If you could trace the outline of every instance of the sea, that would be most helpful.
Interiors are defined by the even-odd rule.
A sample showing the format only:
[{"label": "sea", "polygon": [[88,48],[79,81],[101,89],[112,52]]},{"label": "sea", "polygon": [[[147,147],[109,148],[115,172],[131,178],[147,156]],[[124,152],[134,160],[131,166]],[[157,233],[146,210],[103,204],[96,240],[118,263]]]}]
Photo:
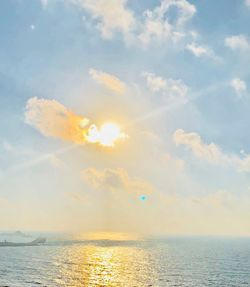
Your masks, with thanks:
[{"label": "sea", "polygon": [[233,287],[250,286],[250,238],[214,237],[169,237],[165,238],[157,238],[130,240],[83,240],[51,241],[42,246],[10,247],[0,247],[0,286],[20,287],[39,286],[49,286],[53,287],[66,286],[74,287],[89,286],[122,286],[126,287],[155,286],[171,287],[175,286],[198,287],[204,286]]}]

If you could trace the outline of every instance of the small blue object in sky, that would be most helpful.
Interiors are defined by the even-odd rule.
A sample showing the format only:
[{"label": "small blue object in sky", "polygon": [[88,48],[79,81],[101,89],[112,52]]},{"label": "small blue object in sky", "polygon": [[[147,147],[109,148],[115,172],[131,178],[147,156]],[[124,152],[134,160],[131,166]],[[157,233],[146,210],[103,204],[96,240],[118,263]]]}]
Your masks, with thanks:
[{"label": "small blue object in sky", "polygon": [[140,198],[141,201],[145,201],[147,198],[147,196],[143,195],[141,195]]}]

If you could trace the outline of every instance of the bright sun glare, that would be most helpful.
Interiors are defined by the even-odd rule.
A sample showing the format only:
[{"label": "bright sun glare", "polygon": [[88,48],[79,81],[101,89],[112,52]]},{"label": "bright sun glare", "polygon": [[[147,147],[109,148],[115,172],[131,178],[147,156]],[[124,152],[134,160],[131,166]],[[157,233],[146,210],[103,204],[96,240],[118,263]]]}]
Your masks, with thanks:
[{"label": "bright sun glare", "polygon": [[104,123],[99,129],[94,125],[93,125],[89,128],[88,133],[86,136],[87,141],[93,143],[98,143],[103,146],[112,147],[114,146],[116,142],[120,139],[126,138],[128,136],[127,135],[121,132],[121,128],[117,124],[113,123]]}]

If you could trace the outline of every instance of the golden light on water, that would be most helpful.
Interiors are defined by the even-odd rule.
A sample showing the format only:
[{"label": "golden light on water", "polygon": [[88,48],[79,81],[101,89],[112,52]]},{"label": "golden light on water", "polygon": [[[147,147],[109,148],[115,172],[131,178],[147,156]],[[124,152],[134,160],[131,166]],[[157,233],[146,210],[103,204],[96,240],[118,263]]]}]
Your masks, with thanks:
[{"label": "golden light on water", "polygon": [[104,124],[98,129],[96,125],[91,125],[88,131],[86,137],[85,135],[86,139],[89,143],[97,143],[103,146],[109,147],[113,147],[117,141],[123,139],[127,137],[127,135],[121,131],[121,129],[119,125],[115,123],[110,122]]},{"label": "golden light on water", "polygon": [[[64,253],[59,255],[57,261],[61,262],[60,267],[61,276],[55,281],[58,283],[63,283],[62,278],[67,278],[68,286],[76,287],[81,286],[105,286],[109,287],[122,286],[135,286],[140,287],[145,286],[147,274],[151,273],[152,279],[155,275],[151,265],[149,264],[147,251],[133,244],[128,238],[134,238],[134,236],[120,233],[110,233],[102,232],[100,233],[89,233],[89,239],[92,238],[93,242],[91,241],[84,245],[77,245],[66,247],[65,246]],[[97,238],[110,238],[109,241]],[[142,272],[138,273],[139,268]]]}]

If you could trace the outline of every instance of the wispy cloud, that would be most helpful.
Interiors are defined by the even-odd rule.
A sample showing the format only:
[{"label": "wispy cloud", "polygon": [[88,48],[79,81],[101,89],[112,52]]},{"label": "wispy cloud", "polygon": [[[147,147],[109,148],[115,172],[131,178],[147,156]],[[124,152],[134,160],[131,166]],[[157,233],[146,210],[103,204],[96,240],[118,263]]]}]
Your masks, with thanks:
[{"label": "wispy cloud", "polygon": [[[174,0],[163,0],[159,6],[157,6],[152,10],[146,10],[143,15],[143,19],[142,30],[138,36],[139,40],[145,45],[147,45],[153,41],[157,40],[160,41],[167,39],[173,41],[177,41],[185,35],[184,29],[183,28],[186,23],[192,18],[196,11],[196,7],[185,0],[176,1]],[[170,20],[168,16],[169,11],[173,8],[177,8],[177,12],[176,16],[174,20]]]},{"label": "wispy cloud", "polygon": [[149,89],[154,93],[160,93],[163,97],[165,101],[182,100],[180,101],[185,102],[189,99],[187,99],[188,86],[184,84],[182,80],[178,79],[176,80],[169,78],[164,78],[160,76],[155,75],[154,73],[144,72],[143,71],[142,76],[146,79],[146,83]]},{"label": "wispy cloud", "polygon": [[208,162],[214,164],[223,166],[227,166],[235,168],[239,171],[250,172],[250,155],[244,155],[244,157],[241,157],[235,154],[228,154],[224,152],[220,147],[213,143],[207,144],[203,141],[199,134],[193,132],[191,133],[187,133],[181,129],[177,129],[173,135],[173,139],[176,145],[183,145],[190,149],[195,156]]},{"label": "wispy cloud", "polygon": [[[101,31],[101,36],[105,39],[112,39],[115,33],[121,33],[127,43],[135,43],[141,45],[146,46],[156,41],[161,42],[167,40],[174,43],[189,34],[185,32],[185,26],[194,15],[197,8],[186,0],[162,0],[160,4],[151,9],[146,10],[142,15],[135,16],[132,10],[127,7],[127,0],[108,1],[104,0],[71,0],[72,3],[88,12],[97,23],[97,29]],[[173,8],[177,10],[177,13],[172,17],[169,16],[170,12]]]},{"label": "wispy cloud", "polygon": [[250,7],[250,0],[245,0],[245,5],[248,7]]},{"label": "wispy cloud", "polygon": [[107,88],[119,94],[123,94],[124,93],[126,89],[126,85],[119,79],[115,76],[111,74],[99,70],[91,69],[90,68],[89,73],[92,78],[92,79],[101,84]]},{"label": "wispy cloud", "polygon": [[196,57],[200,57],[205,55],[205,56],[209,54],[209,53],[208,49],[203,46],[201,46],[195,43],[191,43],[186,46],[186,49],[196,56]]},{"label": "wispy cloud", "polygon": [[46,8],[49,2],[49,0],[40,0],[43,7],[44,8]]},{"label": "wispy cloud", "polygon": [[102,37],[106,39],[112,39],[114,32],[121,32],[125,37],[135,28],[136,22],[132,11],[126,7],[127,0],[106,1],[108,0],[72,0],[72,4],[73,3],[84,9],[89,12],[92,18],[98,21],[97,27],[101,32]]},{"label": "wispy cloud", "polygon": [[230,81],[230,85],[234,90],[238,96],[242,96],[247,90],[247,86],[245,81],[244,81],[239,78],[235,78]]},{"label": "wispy cloud", "polygon": [[250,47],[250,42],[248,38],[244,35],[235,35],[225,38],[225,45],[233,50],[242,50],[240,51],[248,50]]},{"label": "wispy cloud", "polygon": [[195,57],[201,58],[202,57],[206,57],[212,59],[216,61],[221,61],[221,60],[214,52],[211,48],[204,46],[198,44],[194,42],[191,43],[186,45],[186,50],[187,50],[192,53]]}]

